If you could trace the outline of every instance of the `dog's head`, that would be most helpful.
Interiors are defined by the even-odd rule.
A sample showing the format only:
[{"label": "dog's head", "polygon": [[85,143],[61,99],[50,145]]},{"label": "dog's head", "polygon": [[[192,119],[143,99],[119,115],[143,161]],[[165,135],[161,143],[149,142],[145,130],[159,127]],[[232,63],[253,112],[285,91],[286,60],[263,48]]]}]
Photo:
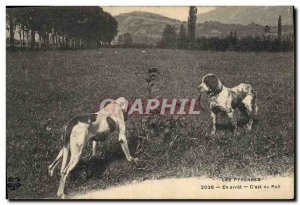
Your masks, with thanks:
[{"label": "dog's head", "polygon": [[208,74],[202,78],[202,83],[198,86],[199,92],[200,90],[200,95],[204,93],[206,93],[212,95],[218,94],[222,89],[222,84],[220,80],[213,74]]}]

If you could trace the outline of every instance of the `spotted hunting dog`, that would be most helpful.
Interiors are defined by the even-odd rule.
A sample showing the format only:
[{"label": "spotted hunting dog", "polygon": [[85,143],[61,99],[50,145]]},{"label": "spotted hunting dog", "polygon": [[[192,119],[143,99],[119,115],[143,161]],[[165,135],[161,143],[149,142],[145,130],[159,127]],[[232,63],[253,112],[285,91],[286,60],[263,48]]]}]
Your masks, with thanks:
[{"label": "spotted hunting dog", "polygon": [[[111,134],[118,131],[119,137],[119,141],[123,150],[128,161],[136,162],[138,158],[133,158],[130,154],[128,147],[127,140],[125,136],[125,118],[127,105],[127,101],[122,96],[116,100],[106,105],[103,109],[98,112],[89,114],[80,115],[72,118],[64,128],[64,132],[63,136],[64,142],[63,146],[58,155],[52,164],[48,166],[48,170],[50,175],[52,176],[55,168],[62,160],[61,171],[61,177],[57,195],[62,198],[65,198],[64,189],[67,178],[71,170],[73,170],[79,161],[85,144],[90,140],[93,140],[93,148],[92,155],[94,156],[96,153],[96,145],[97,141],[102,141],[106,139]],[[67,160],[70,151],[71,153],[70,160],[67,166]]]},{"label": "spotted hunting dog", "polygon": [[226,112],[234,127],[234,134],[237,135],[239,134],[237,128],[237,122],[234,116],[234,109],[238,108],[248,119],[247,127],[247,131],[251,131],[253,122],[258,110],[257,104],[256,95],[251,85],[249,84],[242,83],[237,86],[232,88],[228,88],[224,86],[220,80],[213,74],[208,74],[202,78],[202,83],[198,87],[200,94],[200,98],[203,93],[207,93],[210,97],[210,105],[211,113],[213,124],[213,126],[211,134],[214,135],[216,132],[216,128],[217,114],[220,110]]}]

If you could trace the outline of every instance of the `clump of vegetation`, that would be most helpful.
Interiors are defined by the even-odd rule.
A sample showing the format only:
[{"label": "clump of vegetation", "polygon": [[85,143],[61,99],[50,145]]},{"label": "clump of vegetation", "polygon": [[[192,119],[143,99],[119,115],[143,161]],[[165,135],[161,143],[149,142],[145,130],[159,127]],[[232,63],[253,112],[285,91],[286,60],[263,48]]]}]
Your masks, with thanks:
[{"label": "clump of vegetation", "polygon": [[[186,123],[181,116],[164,115],[164,116],[159,115],[154,112],[150,113],[150,114],[142,117],[141,122],[134,122],[130,135],[135,137],[138,141],[135,154],[141,154],[147,157],[151,157],[161,156],[162,153],[167,156],[172,152],[178,143],[183,145],[187,138],[183,138],[182,131],[186,125]],[[148,98],[156,98],[160,97],[157,94],[160,90],[155,83],[160,73],[158,67],[152,67],[147,70],[145,81],[146,79],[147,91]],[[168,164],[170,160],[168,159],[164,162]],[[149,146],[151,144],[155,144],[159,146]],[[185,147],[183,146],[177,146],[178,150],[180,153],[179,147]]]},{"label": "clump of vegetation", "polygon": [[154,92],[160,91],[159,90],[159,88],[155,87],[155,81],[157,78],[159,74],[159,71],[157,67],[152,67],[147,70],[146,82],[147,84],[147,92],[148,98],[152,98],[154,94]]}]

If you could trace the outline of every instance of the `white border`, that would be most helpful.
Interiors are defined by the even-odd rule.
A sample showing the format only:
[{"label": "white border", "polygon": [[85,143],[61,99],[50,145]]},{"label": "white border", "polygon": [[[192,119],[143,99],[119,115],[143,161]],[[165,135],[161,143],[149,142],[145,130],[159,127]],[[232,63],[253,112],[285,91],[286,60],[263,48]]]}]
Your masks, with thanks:
[{"label": "white border", "polygon": [[193,0],[166,0],[162,1],[158,0],[111,0],[107,1],[101,0],[89,0],[81,1],[63,0],[65,1],[59,0],[51,0],[53,1],[41,0],[37,1],[31,0],[4,0],[5,5],[90,5],[113,6],[160,6],[181,6],[183,5],[188,6],[192,5],[199,6],[226,6],[224,5],[233,6],[243,5],[245,6],[249,5],[258,6],[258,5],[263,6],[269,5],[276,6],[280,5],[283,6],[291,5],[295,5],[297,1],[295,0],[274,0],[270,1],[260,0],[245,1],[235,0],[227,1],[229,0],[211,0],[207,1]]}]

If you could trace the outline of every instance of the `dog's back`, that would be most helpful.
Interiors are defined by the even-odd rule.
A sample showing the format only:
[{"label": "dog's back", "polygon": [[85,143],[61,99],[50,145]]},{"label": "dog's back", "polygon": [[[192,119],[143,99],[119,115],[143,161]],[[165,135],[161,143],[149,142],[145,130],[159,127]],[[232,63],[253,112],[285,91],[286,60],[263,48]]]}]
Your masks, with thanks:
[{"label": "dog's back", "polygon": [[230,89],[232,92],[233,97],[232,102],[232,107],[234,108],[239,107],[239,106],[242,102],[247,96],[253,96],[251,97],[255,98],[255,93],[251,85],[250,84],[242,83]]},{"label": "dog's back", "polygon": [[78,115],[72,118],[67,124],[64,128],[63,138],[64,144],[68,144],[70,139],[70,136],[74,126],[78,124],[79,123],[83,123],[90,124],[92,122],[96,121],[97,115],[98,114],[92,113],[88,113],[86,114]]}]

